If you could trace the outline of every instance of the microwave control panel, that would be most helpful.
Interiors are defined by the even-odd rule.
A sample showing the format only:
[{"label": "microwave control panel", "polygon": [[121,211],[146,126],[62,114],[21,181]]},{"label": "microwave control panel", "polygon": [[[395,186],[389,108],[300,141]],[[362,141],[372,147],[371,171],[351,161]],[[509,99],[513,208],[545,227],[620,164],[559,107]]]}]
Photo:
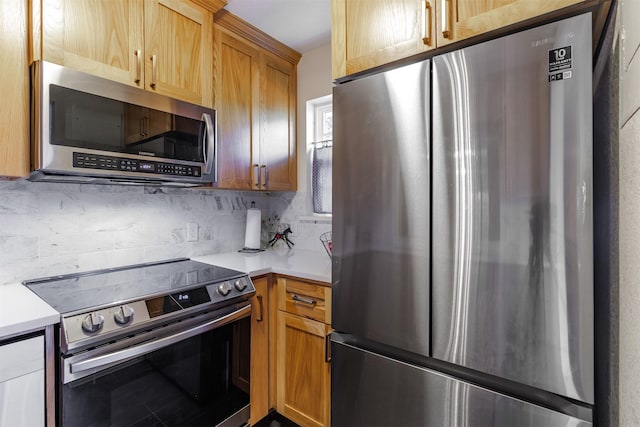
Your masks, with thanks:
[{"label": "microwave control panel", "polygon": [[197,177],[201,177],[201,167],[167,162],[159,162],[135,159],[128,159],[119,157],[89,154],[73,152],[73,166],[80,168],[108,170],[127,172],[134,172],[176,176]]}]

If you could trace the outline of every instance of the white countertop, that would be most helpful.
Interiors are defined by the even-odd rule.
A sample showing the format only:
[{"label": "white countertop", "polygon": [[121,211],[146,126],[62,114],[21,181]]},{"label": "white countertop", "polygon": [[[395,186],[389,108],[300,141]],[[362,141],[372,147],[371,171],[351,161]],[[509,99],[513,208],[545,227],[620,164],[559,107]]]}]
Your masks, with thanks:
[{"label": "white countertop", "polygon": [[[253,277],[269,273],[283,274],[331,284],[331,265],[330,258],[322,252],[281,248],[268,250],[254,254],[249,254],[234,252],[193,257],[194,260],[246,272]],[[0,286],[0,339],[6,338],[42,329],[46,326],[58,323],[60,318],[60,314],[24,286],[18,283]]]},{"label": "white countertop", "polygon": [[283,274],[331,284],[331,261],[327,254],[322,252],[279,248],[281,249],[269,249],[258,253],[252,254],[233,252],[209,255],[191,258],[197,261],[246,272],[253,277],[269,273]]},{"label": "white countertop", "polygon": [[21,284],[0,285],[0,339],[34,331],[59,322],[60,314],[47,304],[27,288]]}]

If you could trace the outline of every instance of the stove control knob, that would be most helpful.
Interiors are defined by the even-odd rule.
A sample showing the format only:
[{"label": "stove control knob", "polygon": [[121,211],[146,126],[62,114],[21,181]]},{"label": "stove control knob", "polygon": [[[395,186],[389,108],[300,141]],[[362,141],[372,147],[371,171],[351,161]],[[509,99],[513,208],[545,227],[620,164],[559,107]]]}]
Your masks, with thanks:
[{"label": "stove control knob", "polygon": [[115,311],[114,315],[114,319],[116,323],[120,325],[124,325],[128,323],[133,319],[134,313],[133,308],[127,305],[122,305]]},{"label": "stove control knob", "polygon": [[247,285],[245,281],[241,279],[237,279],[234,283],[234,287],[240,292],[242,292],[245,288],[246,290]]},{"label": "stove control knob", "polygon": [[223,282],[223,283],[219,285],[217,289],[218,293],[222,296],[226,296],[231,292],[232,288],[232,287],[229,282]]},{"label": "stove control knob", "polygon": [[95,312],[87,315],[82,322],[82,329],[86,332],[90,333],[94,333],[98,331],[102,328],[104,321],[104,317],[100,314]]}]

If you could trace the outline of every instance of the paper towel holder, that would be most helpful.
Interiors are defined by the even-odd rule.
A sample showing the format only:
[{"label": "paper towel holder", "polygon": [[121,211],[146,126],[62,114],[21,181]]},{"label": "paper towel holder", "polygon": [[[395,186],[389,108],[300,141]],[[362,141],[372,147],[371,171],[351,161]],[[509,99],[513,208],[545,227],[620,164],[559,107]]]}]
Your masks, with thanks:
[{"label": "paper towel holder", "polygon": [[[264,251],[264,249],[258,248],[254,248],[245,246],[237,252],[244,253],[258,253]],[[251,209],[255,209],[255,203],[253,200],[251,203]],[[249,225],[247,223],[247,228],[246,232],[248,233],[249,229]],[[245,235],[245,245],[247,245],[247,239]],[[258,245],[259,247],[259,243],[258,241]],[[259,219],[259,214],[258,217]]]}]

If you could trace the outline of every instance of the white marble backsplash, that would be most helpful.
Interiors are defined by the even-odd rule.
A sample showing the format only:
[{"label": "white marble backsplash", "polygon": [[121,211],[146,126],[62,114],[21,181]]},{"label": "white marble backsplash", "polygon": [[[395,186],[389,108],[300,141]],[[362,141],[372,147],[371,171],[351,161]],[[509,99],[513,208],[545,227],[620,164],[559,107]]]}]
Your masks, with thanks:
[{"label": "white marble backsplash", "polygon": [[272,193],[269,198],[269,203],[270,215],[279,215],[281,222],[291,224],[296,234],[290,238],[295,244],[295,248],[311,251],[326,252],[320,240],[320,235],[324,233],[332,230],[331,216],[315,216],[309,213],[311,211],[310,200],[306,192],[301,191],[296,193]]},{"label": "white marble backsplash", "polygon": [[319,252],[319,256],[326,256],[319,235],[331,229],[330,218],[308,217],[306,193],[268,193],[113,185],[99,185],[19,181],[0,181],[0,285],[18,282],[28,279],[180,257],[191,257],[233,251],[242,247],[244,242],[246,211],[253,200],[262,211],[263,229],[262,245],[267,245],[269,219],[291,224],[295,234],[289,238],[295,243],[294,248]]},{"label": "white marble backsplash", "polygon": [[27,279],[179,257],[189,257],[231,251],[241,248],[244,241],[246,210],[253,200],[265,214],[269,209],[269,196],[262,193],[132,186],[43,183],[20,181],[0,181],[0,284],[18,282]]}]

